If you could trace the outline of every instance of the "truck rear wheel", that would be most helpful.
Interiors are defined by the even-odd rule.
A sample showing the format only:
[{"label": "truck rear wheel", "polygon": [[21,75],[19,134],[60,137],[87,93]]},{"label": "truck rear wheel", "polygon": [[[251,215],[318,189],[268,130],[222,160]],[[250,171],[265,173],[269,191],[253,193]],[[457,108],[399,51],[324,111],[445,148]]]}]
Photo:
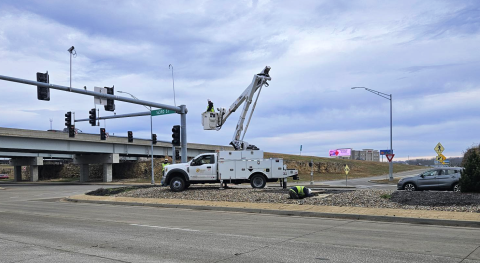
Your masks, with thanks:
[{"label": "truck rear wheel", "polygon": [[260,174],[256,174],[252,176],[250,180],[252,188],[264,188],[266,184],[266,180],[265,176],[264,176]]},{"label": "truck rear wheel", "polygon": [[185,180],[182,177],[176,176],[175,177],[171,179],[170,183],[170,187],[173,192],[179,192],[184,190],[186,186]]}]

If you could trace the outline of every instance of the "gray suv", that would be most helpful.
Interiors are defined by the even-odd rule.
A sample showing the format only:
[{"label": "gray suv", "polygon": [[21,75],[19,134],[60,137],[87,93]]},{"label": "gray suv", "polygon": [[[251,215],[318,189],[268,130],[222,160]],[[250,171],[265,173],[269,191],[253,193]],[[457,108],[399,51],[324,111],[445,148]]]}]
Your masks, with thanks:
[{"label": "gray suv", "polygon": [[452,190],[456,192],[460,192],[460,188],[458,183],[460,178],[460,171],[464,168],[456,167],[444,167],[440,168],[435,168],[418,175],[411,177],[407,177],[400,179],[397,185],[397,189],[400,190],[412,191],[419,190]]}]

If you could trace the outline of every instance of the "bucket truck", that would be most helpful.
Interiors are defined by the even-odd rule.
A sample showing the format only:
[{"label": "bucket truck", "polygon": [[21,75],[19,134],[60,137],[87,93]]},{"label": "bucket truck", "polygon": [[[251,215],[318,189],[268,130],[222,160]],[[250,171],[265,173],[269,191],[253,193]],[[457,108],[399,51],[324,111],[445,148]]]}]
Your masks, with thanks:
[{"label": "bucket truck", "polygon": [[[218,151],[214,153],[206,153],[198,155],[194,159],[187,163],[175,164],[165,167],[165,173],[162,179],[162,185],[170,185],[171,190],[176,192],[181,191],[193,184],[204,183],[219,183],[223,186],[224,184],[231,183],[237,184],[249,182],[253,188],[264,188],[267,182],[275,182],[279,180],[285,189],[286,187],[286,177],[292,177],[298,181],[298,170],[291,169],[287,169],[281,158],[276,158],[264,159],[263,151],[243,140],[247,130],[260,93],[263,86],[268,86],[267,81],[271,80],[269,73],[270,67],[266,66],[261,73],[255,74],[251,83],[229,108],[228,111],[224,108],[217,108],[218,112],[206,112],[202,113],[202,123],[204,130],[220,130],[231,114],[237,110],[243,104],[243,108],[232,140],[229,144],[233,146],[234,150],[230,151]],[[244,130],[244,123],[251,104],[253,97],[258,90],[257,95]]]}]

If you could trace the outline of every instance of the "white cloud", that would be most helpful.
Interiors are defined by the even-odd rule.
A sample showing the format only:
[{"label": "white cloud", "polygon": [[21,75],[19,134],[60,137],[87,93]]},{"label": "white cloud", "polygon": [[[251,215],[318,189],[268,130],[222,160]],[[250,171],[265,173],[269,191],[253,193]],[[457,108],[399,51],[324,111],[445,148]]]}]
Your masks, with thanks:
[{"label": "white cloud", "polygon": [[[460,19],[462,12],[476,12],[474,6],[456,1],[412,1],[397,2],[367,1],[307,1],[302,3],[267,1],[238,1],[234,3],[217,1],[138,2],[134,1],[99,2],[87,1],[65,3],[61,1],[28,3],[12,2],[0,3],[0,74],[33,80],[37,71],[49,71],[52,83],[69,86],[69,55],[66,49],[74,44],[79,55],[73,61],[73,86],[78,88],[115,85],[115,89],[130,92],[139,98],[169,105],[173,104],[171,72],[167,65],[174,64],[176,99],[177,105],[184,104],[188,107],[188,136],[190,141],[200,143],[229,144],[240,112],[233,114],[221,131],[202,131],[199,114],[206,109],[206,98],[212,99],[217,107],[228,107],[250,83],[252,76],[268,65],[272,67],[270,87],[264,88],[245,139],[265,150],[297,154],[300,143],[309,154],[324,156],[329,148],[349,147],[360,148],[389,148],[389,101],[361,90],[350,90],[351,86],[363,86],[393,95],[394,145],[397,156],[430,156],[433,145],[440,141],[456,156],[478,139],[477,131],[480,125],[474,118],[478,112],[480,56],[477,51],[479,35],[474,29],[475,19],[470,24]],[[0,122],[0,126],[46,130],[50,118],[54,118],[54,128],[63,129],[63,116],[66,111],[75,111],[77,118],[86,118],[93,103],[91,97],[51,90],[51,102],[37,101],[35,87],[1,81],[2,99],[0,110],[6,114]],[[133,129],[135,136],[149,137],[149,117],[107,121],[107,130],[121,135]],[[179,115],[154,118],[154,130],[161,140],[170,140],[170,126],[179,122]],[[117,114],[145,111],[142,106],[117,102]],[[77,126],[87,132],[97,133],[99,129],[80,122]],[[68,7],[69,15],[63,12]]]}]

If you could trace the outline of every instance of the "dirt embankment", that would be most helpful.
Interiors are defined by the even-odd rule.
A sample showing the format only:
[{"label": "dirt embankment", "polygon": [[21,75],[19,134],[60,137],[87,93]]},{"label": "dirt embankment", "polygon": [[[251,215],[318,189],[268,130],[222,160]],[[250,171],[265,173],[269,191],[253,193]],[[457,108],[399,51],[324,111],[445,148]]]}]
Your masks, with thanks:
[{"label": "dirt embankment", "polygon": [[[347,164],[350,169],[349,178],[356,178],[381,175],[388,173],[388,163],[329,158],[280,154],[272,153],[265,153],[265,158],[283,158],[285,163],[289,169],[298,169],[301,181],[311,181],[310,173],[313,169],[314,181],[335,180],[345,178],[344,168]],[[151,164],[149,160],[137,162],[129,161],[113,164],[113,179],[148,179],[151,175]],[[72,164],[59,164],[55,165],[47,165],[39,166],[39,179],[43,180],[67,178],[79,178],[80,169],[78,165]],[[90,180],[102,180],[103,174],[103,169],[102,165],[90,165]],[[156,158],[154,164],[154,173],[156,178],[160,178],[161,174],[163,158]],[[394,172],[400,172],[408,170],[419,169],[423,167],[394,164]],[[27,166],[24,172],[22,168],[22,176],[23,180],[29,180],[29,171],[30,167]],[[313,160],[313,167],[308,166],[311,160]],[[11,174],[13,177],[13,167],[11,167]]]}]

